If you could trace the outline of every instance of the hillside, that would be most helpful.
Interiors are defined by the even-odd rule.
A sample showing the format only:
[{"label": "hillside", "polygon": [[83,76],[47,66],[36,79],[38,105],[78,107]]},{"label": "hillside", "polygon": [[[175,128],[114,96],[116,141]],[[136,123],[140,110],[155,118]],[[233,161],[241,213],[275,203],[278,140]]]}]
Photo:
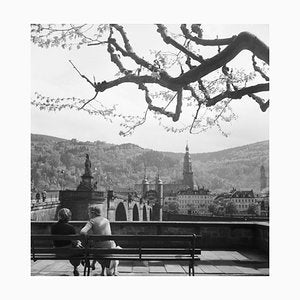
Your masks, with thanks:
[{"label": "hillside", "polygon": [[[31,173],[33,186],[39,189],[49,188],[54,189],[61,187],[73,189],[79,184],[84,168],[85,153],[89,153],[92,163],[94,178],[101,186],[126,187],[133,187],[135,183],[140,183],[144,175],[145,164],[148,177],[153,181],[159,168],[160,175],[165,183],[180,181],[182,177],[182,165],[184,153],[160,152],[142,148],[136,145],[128,143],[119,145],[111,144],[99,141],[91,142],[80,142],[75,139],[69,140],[43,135],[31,134]],[[264,141],[257,143],[210,153],[199,153],[191,155],[195,182],[214,191],[228,190],[233,187],[259,190],[259,169],[262,163],[265,167],[267,176],[269,167],[269,141]]]}]

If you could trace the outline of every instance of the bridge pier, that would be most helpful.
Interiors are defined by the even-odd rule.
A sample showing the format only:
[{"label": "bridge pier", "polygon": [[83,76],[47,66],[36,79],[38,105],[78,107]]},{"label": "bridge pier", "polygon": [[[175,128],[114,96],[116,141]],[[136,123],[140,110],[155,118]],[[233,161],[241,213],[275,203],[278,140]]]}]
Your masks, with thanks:
[{"label": "bridge pier", "polygon": [[133,221],[133,206],[131,205],[129,205],[128,208],[127,221],[131,221],[129,222]]}]

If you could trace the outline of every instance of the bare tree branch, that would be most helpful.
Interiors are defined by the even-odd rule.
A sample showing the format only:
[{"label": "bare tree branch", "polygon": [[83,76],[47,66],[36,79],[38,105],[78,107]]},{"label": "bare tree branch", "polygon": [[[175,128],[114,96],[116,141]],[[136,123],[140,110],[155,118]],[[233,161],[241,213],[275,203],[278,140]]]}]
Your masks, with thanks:
[{"label": "bare tree branch", "polygon": [[[181,40],[185,39],[184,43],[179,43],[176,37],[169,33],[166,26],[162,24],[157,24],[157,30],[163,41],[176,49],[176,53],[150,52],[155,54],[155,61],[148,61],[135,52],[122,25],[116,24],[103,24],[96,27],[81,25],[72,25],[66,29],[59,26],[54,30],[52,25],[43,29],[43,25],[35,25],[32,29],[32,42],[46,48],[60,45],[65,49],[71,49],[75,46],[79,49],[82,44],[91,45],[107,44],[107,52],[111,61],[123,75],[119,78],[96,83],[94,77],[94,83],[77,69],[71,60],[69,61],[78,74],[90,84],[95,90],[95,96],[89,100],[67,101],[66,105],[60,101],[50,101],[40,98],[40,109],[59,110],[65,108],[83,109],[91,113],[95,113],[97,109],[91,110],[91,101],[95,100],[99,93],[124,83],[133,83],[145,92],[145,99],[148,106],[144,117],[133,120],[138,122],[131,127],[125,126],[128,130],[126,134],[145,122],[148,110],[154,111],[170,118],[175,122],[179,120],[183,103],[183,90],[189,91],[198,104],[193,113],[193,120],[191,126],[187,126],[191,132],[205,123],[203,128],[209,128],[212,122],[218,123],[221,115],[224,121],[229,120],[231,116],[224,115],[230,112],[226,108],[232,99],[239,99],[247,95],[258,103],[262,111],[266,111],[269,106],[269,102],[257,96],[256,93],[269,90],[269,83],[263,83],[245,87],[252,78],[253,70],[249,75],[242,71],[232,72],[225,66],[230,62],[243,50],[248,50],[252,52],[252,62],[254,70],[260,74],[264,80],[269,81],[269,77],[265,73],[264,69],[257,64],[255,56],[269,65],[269,47],[249,32],[241,32],[239,35],[224,39],[203,39],[201,24],[194,24],[188,29],[186,23],[180,26],[183,35],[180,33]],[[165,107],[154,106],[147,84],[154,84],[167,89],[166,94],[160,91],[158,95],[170,100]],[[213,46],[218,47],[218,53],[206,60],[189,46],[193,43],[199,46]],[[227,97],[229,102],[224,101],[216,106],[215,110],[208,108],[204,111],[212,112],[217,118],[209,116],[204,119],[204,115],[199,117],[201,107],[212,107]],[[166,110],[169,106],[176,97],[176,107],[174,112]],[[126,67],[128,58],[138,66],[136,67]],[[179,75],[169,75],[167,71],[174,72],[179,65]],[[203,77],[211,74],[213,75],[203,81]],[[226,90],[220,93],[225,83]],[[132,119],[127,120],[132,126]],[[223,74],[214,71],[222,70]],[[56,34],[55,31],[62,31]],[[108,110],[105,115],[109,114]]]},{"label": "bare tree branch", "polygon": [[98,94],[98,92],[96,92],[94,97],[89,100],[85,103],[83,105],[80,109],[82,109],[88,104],[96,98]]},{"label": "bare tree branch", "polygon": [[170,44],[184,53],[188,56],[195,60],[199,62],[203,62],[204,60],[202,56],[195,55],[193,52],[191,52],[186,48],[173,39],[168,35],[167,29],[164,25],[160,24],[157,24],[158,29],[157,30],[160,34],[166,44]]},{"label": "bare tree branch", "polygon": [[159,71],[159,68],[156,67],[145,60],[139,57],[133,50],[132,46],[131,46],[128,38],[127,37],[126,33],[123,28],[123,27],[117,24],[111,24],[111,26],[115,28],[118,32],[119,31],[123,39],[126,51],[126,52],[119,46],[116,45],[116,40],[111,40],[111,44],[112,42],[116,47],[117,50],[121,51],[121,52],[124,56],[128,56],[132,58],[138,65],[141,65],[151,71],[155,72]]},{"label": "bare tree branch", "polygon": [[94,87],[96,86],[84,75],[80,73],[80,72],[75,66],[70,59],[69,61],[72,65],[74,69],[78,72],[81,77],[85,79]]},{"label": "bare tree branch", "polygon": [[248,94],[248,96],[249,96],[256,101],[259,105],[261,110],[264,112],[268,109],[269,105],[269,101],[268,99],[265,103],[264,99],[258,96],[251,93],[252,94]]},{"label": "bare tree branch", "polygon": [[131,133],[139,126],[143,125],[146,121],[147,115],[149,108],[148,106],[147,108],[144,115],[142,119],[132,126],[129,126],[128,130],[124,132],[123,133],[121,130],[120,135],[126,136]]},{"label": "bare tree branch", "polygon": [[193,121],[190,128],[189,132],[192,134],[193,134],[192,129],[193,131],[194,124],[198,117],[198,116],[202,103],[198,102],[198,107],[195,115],[193,119]]},{"label": "bare tree branch", "polygon": [[264,73],[260,67],[258,66],[256,61],[255,60],[255,55],[252,55],[252,59],[253,65],[254,70],[258,72],[262,77],[263,78],[267,81],[269,81],[269,77],[265,74]]},{"label": "bare tree branch", "polygon": [[258,84],[254,86],[252,86],[246,87],[236,91],[230,91],[226,90],[226,91],[214,97],[207,101],[206,106],[208,107],[213,106],[220,101],[226,98],[239,99],[246,95],[255,93],[259,92],[268,91],[269,89],[269,84],[267,83],[263,84]]},{"label": "bare tree branch", "polygon": [[192,35],[187,28],[186,24],[182,24],[181,26],[181,30],[186,38],[193,41],[198,45],[205,46],[217,46],[228,45],[234,40],[236,36],[230,37],[232,38],[220,39],[213,39],[215,40],[209,39],[203,39]]},{"label": "bare tree branch", "polygon": [[121,73],[125,74],[126,75],[130,73],[132,72],[128,70],[123,66],[123,65],[120,60],[117,54],[113,53],[115,52],[114,47],[110,44],[112,43],[108,43],[107,50],[110,54],[111,60],[114,64],[116,64]]},{"label": "bare tree branch", "polygon": [[243,50],[248,50],[250,51],[262,60],[267,63],[269,63],[269,47],[252,34],[247,32],[242,32],[224,49],[221,52],[209,59],[207,59],[200,65],[190,70],[176,78],[172,78],[171,82],[175,84],[180,84],[182,85],[191,83],[218,69],[229,62]]},{"label": "bare tree branch", "polygon": [[140,84],[138,88],[145,91],[145,98],[148,105],[149,110],[150,110],[161,113],[162,114],[168,117],[172,118],[172,119],[174,122],[178,121],[181,113],[182,101],[182,90],[178,91],[177,96],[177,103],[175,111],[175,113],[168,111],[167,112],[164,108],[155,106],[152,104],[152,100],[150,97],[148,88],[143,84]]}]

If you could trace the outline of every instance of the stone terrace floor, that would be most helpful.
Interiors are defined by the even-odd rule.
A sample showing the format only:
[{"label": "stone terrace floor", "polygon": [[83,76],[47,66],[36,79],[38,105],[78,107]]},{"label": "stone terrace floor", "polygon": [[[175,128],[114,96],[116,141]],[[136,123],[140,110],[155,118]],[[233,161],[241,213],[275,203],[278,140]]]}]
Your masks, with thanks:
[{"label": "stone terrace floor", "polygon": [[[195,276],[211,275],[240,276],[265,276],[269,275],[269,262],[267,256],[258,252],[251,250],[247,251],[207,251],[203,250],[201,256],[201,260],[195,263]],[[118,268],[119,276],[188,276],[188,268],[187,263],[181,262],[156,261],[148,262],[139,262],[121,261]],[[43,261],[31,262],[31,276],[73,276],[73,266],[67,261],[59,261],[41,260]],[[100,276],[101,271],[101,267],[98,263],[96,266],[96,270],[91,271],[91,276]],[[83,275],[83,268],[81,265],[78,269],[81,275]]]}]

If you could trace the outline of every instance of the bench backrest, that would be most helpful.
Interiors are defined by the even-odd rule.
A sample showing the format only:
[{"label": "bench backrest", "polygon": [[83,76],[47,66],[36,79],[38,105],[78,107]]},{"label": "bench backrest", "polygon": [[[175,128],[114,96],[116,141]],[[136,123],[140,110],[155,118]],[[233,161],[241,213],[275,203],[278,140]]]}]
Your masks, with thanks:
[{"label": "bench backrest", "polygon": [[[160,255],[191,255],[193,258],[195,254],[200,254],[200,249],[196,248],[196,244],[199,244],[200,235],[118,235],[111,235],[107,236],[101,235],[89,235],[85,237],[80,235],[47,235],[33,234],[31,237],[31,247],[33,259],[35,255],[40,254],[52,253],[61,255],[78,256],[83,255],[87,256],[94,255],[100,255],[113,254],[126,255],[135,254],[141,256],[145,254]],[[72,248],[53,248],[53,242],[58,240],[66,240],[70,241],[81,240],[85,247],[84,249]],[[107,241],[112,240],[122,247],[121,249],[107,249],[94,247],[94,244],[100,241]],[[45,241],[48,241],[47,246],[45,246]]]}]

